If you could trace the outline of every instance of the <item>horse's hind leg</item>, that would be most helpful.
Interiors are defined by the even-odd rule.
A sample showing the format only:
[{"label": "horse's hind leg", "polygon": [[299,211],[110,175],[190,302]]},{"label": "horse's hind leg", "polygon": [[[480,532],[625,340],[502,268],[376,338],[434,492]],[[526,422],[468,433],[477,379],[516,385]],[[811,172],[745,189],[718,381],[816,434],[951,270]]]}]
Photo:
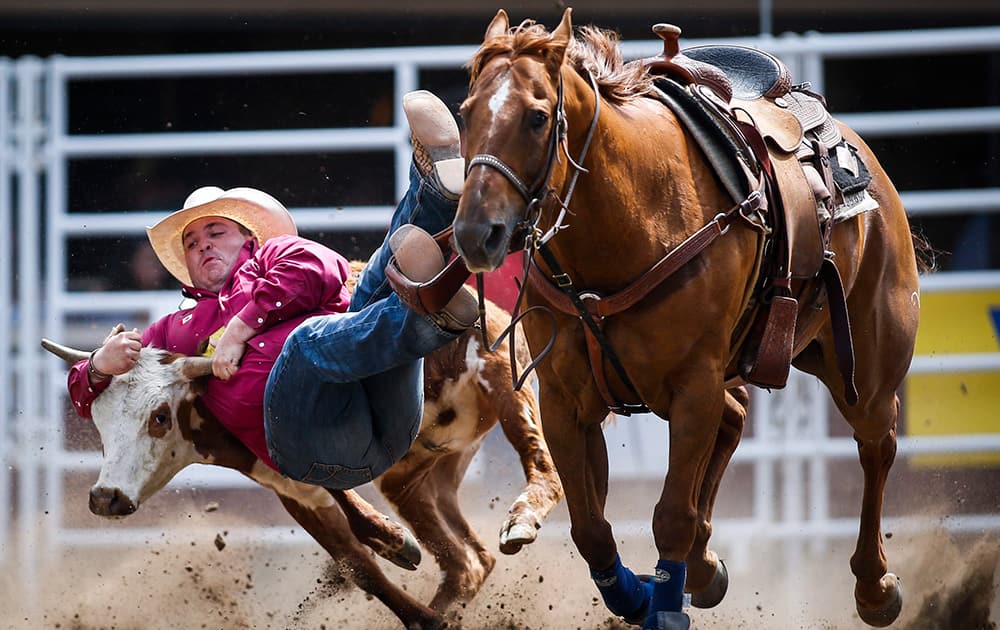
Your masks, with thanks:
[{"label": "horse's hind leg", "polygon": [[[918,316],[917,281],[915,269],[909,274],[904,273],[908,267],[882,263],[876,267],[882,274],[859,275],[848,302],[856,356],[855,380],[859,396],[858,403],[851,405],[846,402],[843,382],[836,361],[835,343],[829,323],[825,324],[818,337],[795,361],[795,366],[820,377],[827,386],[838,408],[853,429],[864,477],[864,484],[857,545],[850,564],[856,579],[855,599],[859,617],[868,624],[881,627],[891,624],[901,611],[902,596],[897,576],[888,572],[887,558],[881,533],[881,516],[886,480],[896,452],[896,426],[900,402],[895,394],[906,374],[913,349]],[[875,263],[881,263],[879,256],[890,256],[894,251],[897,261],[902,259],[903,246],[870,239],[866,249],[874,252]],[[891,235],[891,231],[883,230],[880,234]]]},{"label": "horse's hind leg", "polygon": [[843,382],[836,367],[832,332],[827,324],[818,339],[821,359],[816,364],[839,409],[854,430],[864,477],[864,489],[857,546],[851,561],[852,571],[856,577],[855,599],[860,619],[873,626],[886,626],[893,622],[901,611],[902,597],[897,577],[887,571],[887,560],[880,529],[884,488],[896,451],[896,425],[899,409],[896,393],[906,374],[913,351],[919,314],[919,282],[912,238],[902,205],[891,183],[865,143],[849,129],[842,128],[846,139],[857,147],[873,178],[869,191],[881,206],[878,211],[835,226],[833,244],[836,260],[849,291],[848,306],[856,356],[855,380],[860,399],[854,406],[845,403]]},{"label": "horse's hind leg", "polygon": [[711,458],[703,479],[699,496],[698,511],[699,522],[694,543],[687,557],[687,569],[686,590],[692,593],[691,604],[699,608],[711,608],[721,602],[728,588],[728,576],[724,566],[716,553],[707,547],[712,533],[712,512],[720,484],[731,457],[738,445],[744,428],[749,400],[748,394],[744,386],[727,390],[721,424]]},{"label": "horse's hind leg", "polygon": [[897,576],[889,572],[880,527],[884,490],[889,470],[894,460],[896,448],[895,418],[898,412],[898,399],[893,395],[892,408],[893,428],[879,437],[868,437],[855,434],[858,445],[860,462],[864,473],[864,489],[857,547],[851,559],[851,568],[857,580],[855,594],[858,613],[867,624],[880,627],[888,625],[898,616],[903,604]]},{"label": "horse's hind leg", "polygon": [[872,339],[865,339],[874,333],[858,326],[859,334],[854,337],[857,354],[856,380],[861,399],[853,407],[845,402],[842,382],[837,366],[831,333],[827,329],[794,363],[799,369],[818,376],[826,383],[838,408],[853,428],[864,478],[863,493],[857,545],[850,564],[856,579],[855,599],[859,617],[870,625],[881,627],[888,625],[898,616],[902,605],[902,596],[897,577],[888,571],[887,558],[881,533],[881,515],[886,481],[896,453],[896,427],[899,405],[895,392],[902,380],[906,367],[893,358],[906,355],[901,349],[891,350],[887,336],[883,337],[885,345],[877,352]]}]

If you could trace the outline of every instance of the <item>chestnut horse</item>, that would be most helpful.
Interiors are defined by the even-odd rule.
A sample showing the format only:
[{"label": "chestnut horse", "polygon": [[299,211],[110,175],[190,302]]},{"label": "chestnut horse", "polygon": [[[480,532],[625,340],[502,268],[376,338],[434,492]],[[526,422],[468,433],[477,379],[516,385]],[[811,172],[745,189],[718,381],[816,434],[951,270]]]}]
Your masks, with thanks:
[{"label": "chestnut horse", "polygon": [[[589,26],[574,38],[568,8],[554,32],[530,21],[512,28],[503,10],[493,19],[470,65],[470,93],[461,108],[468,173],[454,226],[455,248],[472,272],[493,271],[524,236],[547,245],[549,258],[533,247],[532,266],[551,270],[553,260],[563,269],[560,284],[571,282],[599,324],[611,353],[620,359],[621,372],[608,368],[604,385],[592,369],[582,317],[554,308],[558,331],[550,354],[539,366],[541,412],[546,438],[565,490],[574,541],[610,611],[646,628],[687,628],[691,620],[682,610],[682,585],[698,608],[721,602],[728,583],[724,565],[709,547],[713,503],[724,471],[741,437],[748,403],[744,382],[734,368],[734,337],[754,288],[761,233],[735,221],[669,279],[621,312],[605,317],[595,305],[605,296],[618,295],[681,243],[734,207],[711,165],[672,111],[648,95],[653,89],[649,73],[636,63],[624,64],[615,36]],[[814,279],[791,286],[800,299],[791,352],[794,366],[821,379],[854,431],[864,478],[859,537],[850,565],[856,578],[855,603],[862,619],[872,625],[888,625],[899,615],[902,599],[897,577],[889,572],[880,529],[884,485],[896,451],[897,391],[909,367],[918,320],[918,266],[908,220],[896,190],[868,147],[853,131],[838,125],[873,177],[867,190],[879,207],[834,225],[829,249],[842,279],[855,348],[857,401],[853,405],[838,367],[830,312]],[[638,401],[670,424],[669,467],[651,524],[659,556],[654,576],[639,578],[620,562],[611,525],[604,514],[608,488],[608,454],[601,424],[611,407],[602,391],[609,389],[620,400]],[[551,319],[529,315],[523,320],[530,347],[536,356],[552,338]],[[555,306],[532,273],[525,294],[528,306]]]}]

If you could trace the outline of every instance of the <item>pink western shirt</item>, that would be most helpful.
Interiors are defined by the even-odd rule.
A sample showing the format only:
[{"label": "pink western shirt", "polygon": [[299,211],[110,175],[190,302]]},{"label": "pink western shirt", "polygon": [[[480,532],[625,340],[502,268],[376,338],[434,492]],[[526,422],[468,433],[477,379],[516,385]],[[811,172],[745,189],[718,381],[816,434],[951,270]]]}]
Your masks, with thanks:
[{"label": "pink western shirt", "polygon": [[[344,283],[349,273],[348,260],[321,244],[294,236],[280,236],[269,240],[258,249],[250,240],[241,251],[233,272],[219,293],[187,286],[184,292],[197,301],[194,307],[172,313],[153,323],[142,335],[143,346],[151,346],[186,355],[196,355],[204,352],[210,336],[236,316],[259,333],[249,340],[238,370],[228,381],[210,378],[202,400],[219,421],[266,464],[275,468],[267,452],[263,419],[264,390],[269,373],[290,331],[310,316],[347,311],[351,299]],[[91,386],[87,372],[87,361],[81,361],[71,368],[68,378],[69,393],[78,414],[91,419],[91,403],[108,385],[110,380]]]}]

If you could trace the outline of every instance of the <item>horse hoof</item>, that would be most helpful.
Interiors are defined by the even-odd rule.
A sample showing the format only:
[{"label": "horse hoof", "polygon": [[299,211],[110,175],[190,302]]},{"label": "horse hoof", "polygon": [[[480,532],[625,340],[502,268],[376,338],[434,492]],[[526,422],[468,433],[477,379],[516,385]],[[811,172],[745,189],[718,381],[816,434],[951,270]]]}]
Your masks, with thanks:
[{"label": "horse hoof", "polygon": [[403,527],[403,540],[401,545],[397,548],[382,547],[375,550],[379,555],[399,567],[411,571],[415,571],[422,558],[420,547],[412,533]]},{"label": "horse hoof", "polygon": [[626,623],[637,626],[644,623],[648,618],[649,607],[652,599],[653,587],[653,576],[648,574],[637,574],[636,577],[639,581],[644,592],[644,601],[640,608],[630,615],[623,615],[622,618]]},{"label": "horse hoof", "polygon": [[688,630],[691,624],[690,618],[686,613],[670,611],[658,611],[649,616],[643,626],[643,630]]},{"label": "horse hoof", "polygon": [[899,578],[892,573],[888,573],[882,578],[882,582],[886,583],[887,599],[886,603],[876,608],[863,608],[860,601],[857,604],[857,611],[861,619],[870,626],[877,627],[885,627],[894,622],[902,610],[902,590]]},{"label": "horse hoof", "polygon": [[704,589],[696,593],[691,593],[691,605],[695,607],[704,609],[714,607],[720,603],[724,598],[728,589],[728,572],[724,563],[720,558],[716,572],[708,586]]},{"label": "horse hoof", "polygon": [[512,515],[502,525],[499,538],[500,546],[500,551],[506,555],[512,555],[518,553],[524,545],[533,543],[537,537],[537,531],[540,527],[540,523],[533,513],[527,512],[520,512]]}]

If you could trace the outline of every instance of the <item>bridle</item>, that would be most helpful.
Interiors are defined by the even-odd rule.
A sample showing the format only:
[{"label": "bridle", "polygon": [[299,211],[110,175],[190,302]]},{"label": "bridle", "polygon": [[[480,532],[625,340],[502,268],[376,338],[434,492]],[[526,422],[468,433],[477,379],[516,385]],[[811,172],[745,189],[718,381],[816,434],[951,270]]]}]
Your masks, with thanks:
[{"label": "bridle", "polygon": [[[527,279],[536,250],[543,257],[558,285],[574,304],[581,320],[590,331],[621,380],[637,400],[641,398],[600,327],[581,300],[587,297],[577,292],[568,274],[564,272],[547,244],[557,233],[568,226],[564,222],[577,181],[581,173],[590,173],[583,165],[598,124],[601,108],[601,98],[596,78],[589,70],[587,74],[595,97],[594,113],[579,157],[575,161],[569,153],[567,133],[568,127],[564,101],[564,81],[560,73],[557,89],[556,119],[549,133],[545,166],[529,188],[513,169],[497,156],[486,153],[477,154],[469,160],[466,176],[473,167],[481,165],[493,168],[506,177],[526,202],[525,209],[515,228],[515,234],[524,233],[523,244],[508,251],[512,252],[522,248],[525,252],[522,278]],[[548,308],[537,306],[521,311],[527,281],[521,283],[513,310],[511,323],[491,345],[487,339],[485,321],[481,328],[484,342],[493,352],[498,348],[506,336],[510,335],[513,347],[515,327],[526,314],[537,309],[548,313],[552,321],[553,331],[547,344],[524,370],[521,377],[517,376],[516,362],[510,361],[515,390],[519,390],[527,377],[552,348],[558,330],[554,313]],[[548,183],[559,157],[560,147],[573,171],[565,192],[560,198]],[[560,212],[554,222],[544,234],[539,226],[542,206],[551,195],[559,203]],[[484,285],[482,273],[476,275],[481,320],[485,320]],[[645,405],[630,405],[626,403],[612,406],[613,410],[627,415],[634,412],[647,411]]]},{"label": "bridle", "polygon": [[[529,249],[533,243],[545,243],[559,231],[568,226],[563,223],[579,174],[590,172],[582,166],[597,126],[601,105],[597,82],[592,73],[587,72],[594,92],[596,105],[587,136],[578,158],[574,160],[569,153],[567,134],[568,126],[564,103],[564,83],[561,73],[559,78],[554,122],[548,135],[545,166],[530,186],[501,158],[489,153],[480,153],[469,159],[466,175],[476,166],[491,167],[503,175],[520,194],[526,203],[525,209],[515,228],[515,235],[524,234],[524,245],[510,250]],[[549,183],[556,164],[559,160],[560,147],[574,171],[562,199],[557,195]],[[542,234],[538,226],[541,216],[541,208],[549,196],[555,197],[560,207],[560,214],[546,233]],[[519,242],[523,239],[512,237],[512,242]]]}]

